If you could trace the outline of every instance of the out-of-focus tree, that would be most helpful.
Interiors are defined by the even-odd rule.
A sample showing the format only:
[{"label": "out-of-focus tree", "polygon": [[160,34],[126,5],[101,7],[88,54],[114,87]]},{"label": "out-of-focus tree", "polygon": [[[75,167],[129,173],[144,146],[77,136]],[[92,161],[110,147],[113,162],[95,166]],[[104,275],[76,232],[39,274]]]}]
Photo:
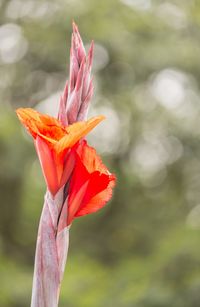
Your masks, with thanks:
[{"label": "out-of-focus tree", "polygon": [[28,137],[17,122],[14,111],[17,106],[29,106],[51,114],[55,113],[67,77],[71,27],[71,20],[76,20],[85,43],[89,45],[91,38],[95,40],[94,76],[95,90],[90,115],[103,113],[108,119],[93,132],[89,140],[104,155],[104,159],[117,176],[118,180],[113,201],[94,218],[86,217],[75,222],[72,231],[69,259],[62,291],[60,306],[83,307],[119,306],[156,307],[198,307],[200,299],[200,158],[200,127],[199,123],[200,107],[200,62],[198,58],[200,51],[199,35],[200,27],[200,2],[193,0],[116,0],[100,1],[60,0],[56,1],[38,0],[0,0],[0,9],[0,200],[0,306],[8,307],[29,306],[34,252],[38,220],[40,215],[44,183],[34,149]]}]

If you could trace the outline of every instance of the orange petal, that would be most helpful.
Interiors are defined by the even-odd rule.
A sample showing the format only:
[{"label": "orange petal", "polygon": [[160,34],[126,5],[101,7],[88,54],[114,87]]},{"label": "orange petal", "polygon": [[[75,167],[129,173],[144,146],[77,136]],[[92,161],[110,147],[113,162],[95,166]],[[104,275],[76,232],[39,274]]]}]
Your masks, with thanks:
[{"label": "orange petal", "polygon": [[39,117],[38,116],[35,112],[35,110],[27,108],[20,108],[16,110],[16,112],[18,117],[21,122],[31,134],[34,138],[36,137],[38,130],[36,125],[35,124],[36,121],[39,121]]},{"label": "orange petal", "polygon": [[98,116],[92,118],[87,121],[83,122],[78,122],[67,127],[67,129],[66,129],[68,134],[66,135],[59,141],[54,145],[55,150],[58,154],[64,151],[65,149],[70,148],[74,145],[83,137],[87,134],[106,117],[102,116]]},{"label": "orange petal", "polygon": [[65,127],[56,119],[53,117],[46,115],[44,115],[31,108],[18,108],[16,112],[18,116],[19,119],[26,128],[35,139],[38,134],[49,142],[51,143],[55,143],[56,141],[61,139],[66,133]]}]

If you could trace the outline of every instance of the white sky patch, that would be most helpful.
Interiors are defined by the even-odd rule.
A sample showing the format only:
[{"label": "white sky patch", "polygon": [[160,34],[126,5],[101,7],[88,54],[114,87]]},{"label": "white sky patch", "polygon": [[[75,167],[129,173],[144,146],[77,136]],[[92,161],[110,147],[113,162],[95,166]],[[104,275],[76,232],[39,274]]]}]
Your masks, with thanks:
[{"label": "white sky patch", "polygon": [[132,169],[133,173],[136,173],[142,184],[147,187],[152,188],[160,185],[165,179],[167,175],[166,164],[168,157],[167,153],[163,147],[161,143],[157,142],[153,143],[148,142],[144,140],[140,140],[137,144],[135,144],[130,154],[130,166]]},{"label": "white sky patch", "polygon": [[163,20],[170,26],[177,29],[183,28],[187,26],[187,20],[185,12],[179,7],[174,4],[167,2],[159,5],[156,11],[158,17]]},{"label": "white sky patch", "polygon": [[158,171],[163,168],[166,163],[167,157],[165,151],[160,142],[155,142],[154,144],[143,140],[140,140],[134,147],[133,151],[131,153],[131,158],[132,162],[139,166],[143,172],[149,172],[153,173]]},{"label": "white sky patch", "polygon": [[87,137],[88,140],[92,146],[96,148],[99,153],[113,153],[117,152],[120,145],[120,140],[121,142],[120,135],[121,137],[120,128],[120,120],[116,111],[110,106],[104,106],[102,107],[97,107],[92,111],[94,112],[89,112],[89,117],[99,115],[101,114],[106,116],[106,119],[100,123],[97,127],[92,130]]},{"label": "white sky patch", "polygon": [[162,169],[158,171],[155,173],[141,172],[139,174],[140,181],[142,182],[143,186],[150,188],[154,188],[162,184],[167,176],[167,172],[166,168],[162,168]]},{"label": "white sky patch", "polygon": [[14,66],[12,68],[8,69],[7,68],[6,66],[5,66],[1,68],[1,74],[3,77],[4,78],[0,78],[0,89],[6,89],[11,86],[16,75],[16,70]]},{"label": "white sky patch", "polygon": [[6,9],[6,13],[7,17],[14,19],[22,18],[27,17],[31,19],[40,19],[46,17],[50,17],[54,15],[57,11],[59,8],[58,3],[54,3],[49,1],[42,1],[25,0],[27,1],[21,0],[14,0],[10,1]]},{"label": "white sky patch", "polygon": [[164,148],[167,154],[167,164],[171,164],[175,162],[182,157],[184,149],[183,150],[183,146],[180,140],[174,136],[168,136],[162,140],[162,145]]},{"label": "white sky patch", "polygon": [[200,204],[196,206],[192,209],[188,215],[186,220],[186,224],[190,227],[194,229],[200,229]]},{"label": "white sky patch", "polygon": [[133,147],[130,154],[130,164],[134,172],[136,172],[142,181],[148,182],[151,177],[155,178],[155,182],[159,181],[162,177],[164,179],[166,176],[166,167],[171,164],[175,162],[182,157],[183,153],[183,147],[181,141],[177,138],[173,136],[157,135],[152,130],[151,134],[144,132],[143,137],[139,139]]},{"label": "white sky patch", "polygon": [[153,96],[153,99],[152,96],[149,90],[148,86],[145,85],[147,84],[142,84],[140,85],[135,87],[134,91],[132,93],[132,100],[134,105],[136,105],[139,110],[143,112],[148,113],[154,111],[157,105],[155,100]]},{"label": "white sky patch", "polygon": [[185,84],[187,79],[185,75],[175,70],[170,69],[166,69],[158,73],[153,80],[152,84],[151,85],[151,92],[161,105],[168,109],[173,110],[181,106],[181,105],[184,101],[185,97]]},{"label": "white sky patch", "polygon": [[55,92],[47,98],[39,103],[36,107],[39,112],[47,114],[54,117],[57,117],[59,107],[59,103],[62,92]]},{"label": "white sky patch", "polygon": [[144,11],[151,9],[152,4],[151,0],[120,0],[122,3],[128,6],[133,9]]},{"label": "white sky patch", "polygon": [[153,123],[152,121],[144,123],[142,136],[145,142],[152,145],[157,146],[159,143],[165,153],[164,155],[166,159],[165,160],[166,164],[171,164],[178,160],[178,159],[182,157],[184,150],[181,140],[176,137],[176,136],[172,135],[168,135],[166,132],[166,128],[163,124],[162,122],[155,122]]},{"label": "white sky patch", "polygon": [[15,24],[9,23],[1,26],[0,27],[0,62],[6,63],[7,64],[11,64],[19,61],[23,58],[27,51],[28,47],[28,43],[23,34],[20,26],[19,26]]}]

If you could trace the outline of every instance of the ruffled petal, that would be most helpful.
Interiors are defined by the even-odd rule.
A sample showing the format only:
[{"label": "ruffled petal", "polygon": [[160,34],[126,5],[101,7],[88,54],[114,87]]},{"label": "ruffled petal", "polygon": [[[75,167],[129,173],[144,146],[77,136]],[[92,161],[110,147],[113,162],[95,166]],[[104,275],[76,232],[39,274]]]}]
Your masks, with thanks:
[{"label": "ruffled petal", "polygon": [[[91,213],[97,211],[105,205],[112,196],[112,188],[114,187],[116,179],[114,175],[109,172],[106,167],[102,162],[100,158],[97,154],[94,148],[88,146],[86,141],[82,141],[77,150],[77,157],[74,171],[71,180],[69,188],[68,207],[69,212],[68,225],[72,222],[74,218],[80,216]],[[83,195],[83,191],[86,193]],[[81,192],[81,198],[80,195],[80,190]]]}]

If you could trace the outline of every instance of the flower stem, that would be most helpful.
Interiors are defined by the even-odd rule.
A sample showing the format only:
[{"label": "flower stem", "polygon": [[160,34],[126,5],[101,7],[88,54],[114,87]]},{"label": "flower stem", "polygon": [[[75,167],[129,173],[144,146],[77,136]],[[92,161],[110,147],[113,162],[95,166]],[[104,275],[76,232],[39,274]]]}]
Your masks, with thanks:
[{"label": "flower stem", "polygon": [[38,235],[36,247],[35,262],[32,293],[31,307],[57,307],[59,298],[60,287],[65,265],[67,256],[69,232],[67,227],[62,230],[63,231],[57,233],[57,227],[58,217],[60,216],[59,212],[62,208],[63,198],[63,190],[61,191],[53,199],[49,192],[46,193],[44,205],[39,225]]}]

